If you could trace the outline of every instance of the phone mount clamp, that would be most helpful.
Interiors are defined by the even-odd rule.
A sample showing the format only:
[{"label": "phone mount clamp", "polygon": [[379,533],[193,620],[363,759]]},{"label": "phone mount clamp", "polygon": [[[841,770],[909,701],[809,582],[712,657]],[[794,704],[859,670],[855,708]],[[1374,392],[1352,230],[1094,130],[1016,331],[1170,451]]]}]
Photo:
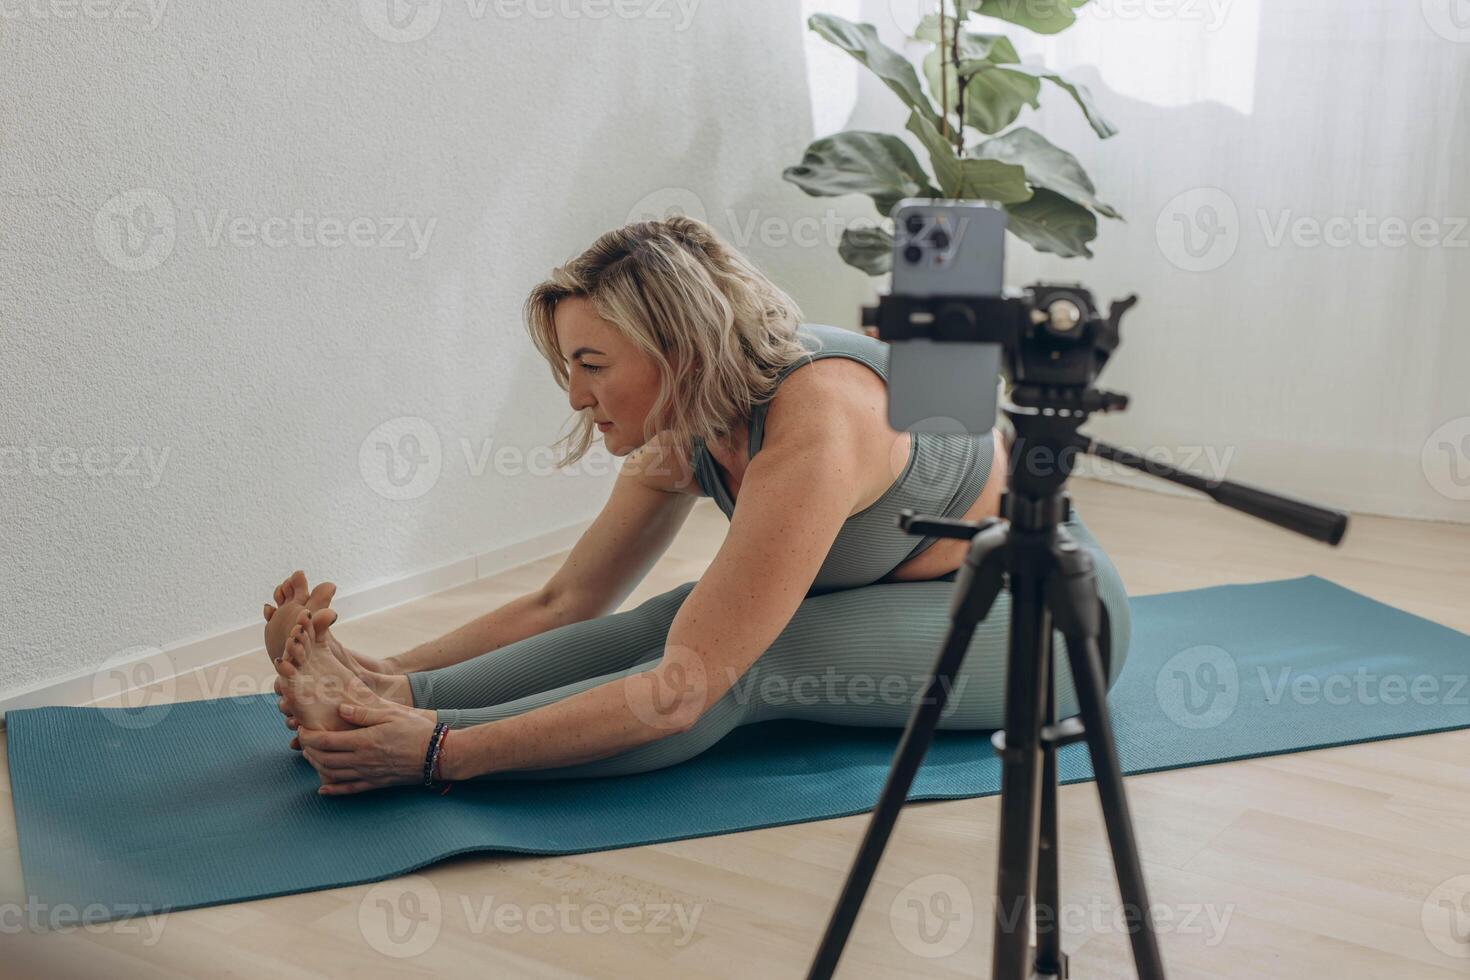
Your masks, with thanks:
[{"label": "phone mount clamp", "polygon": [[[1322,541],[1337,545],[1347,527],[1346,514],[1225,480],[1208,481],[1089,438],[1076,430],[1093,414],[1124,409],[1128,398],[1091,385],[1119,342],[1120,317],[1137,301],[1132,296],[1112,304],[1106,317],[1098,316],[1089,291],[1078,285],[1036,284],[1018,296],[924,297],[887,294],[864,310],[863,325],[878,326],[880,339],[998,343],[1012,384],[1011,402],[1004,408],[1017,433],[1008,453],[1008,486],[1001,503],[1001,517],[974,522],[901,513],[899,525],[911,534],[969,539],[972,544],[957,577],[949,629],[926,687],[897,746],[892,767],[807,977],[831,977],[910,787],[926,752],[977,623],[985,619],[1002,587],[1011,594],[1005,725],[991,740],[1002,761],[1001,818],[991,976],[996,980],[1069,977],[1068,958],[1060,947],[1056,814],[1058,748],[1080,740],[1088,746],[1138,976],[1143,980],[1162,980],[1164,974],[1105,696],[1111,656],[1107,611],[1098,596],[1092,558],[1066,531],[1070,499],[1063,488],[1079,453],[1088,452],[1202,491],[1222,503]],[[1054,630],[1063,636],[1080,715],[1057,721],[1052,671]],[[1034,913],[1037,945],[1029,945]]]}]

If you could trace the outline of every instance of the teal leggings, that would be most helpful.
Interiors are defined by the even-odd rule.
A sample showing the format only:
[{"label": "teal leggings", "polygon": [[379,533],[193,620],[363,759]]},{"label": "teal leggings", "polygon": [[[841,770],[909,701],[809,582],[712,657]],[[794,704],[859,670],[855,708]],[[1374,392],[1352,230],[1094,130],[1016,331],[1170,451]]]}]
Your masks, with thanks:
[{"label": "teal leggings", "polygon": [[[558,778],[620,775],[654,770],[682,762],[707,750],[737,726],[774,719],[801,719],[838,725],[903,728],[924,690],[947,632],[957,572],[931,581],[877,583],[807,597],[769,648],[691,728],[609,757],[568,766],[497,773],[485,778]],[[661,657],[670,624],[696,583],[688,582],[628,610],[558,627],[452,666],[408,675],[415,707],[436,709],[438,718],[457,728],[490,722],[526,712],[602,684],[654,667]],[[1010,593],[1003,588],[985,620],[977,625],[937,727],[944,729],[995,729],[1003,726],[1010,608]],[[1094,558],[1100,597],[1108,613],[1111,647],[1108,683],[1112,685],[1126,658],[1131,630],[1128,601],[1117,570],[1074,511],[1065,528]],[[1056,633],[1057,718],[1078,712],[1064,639]]]}]

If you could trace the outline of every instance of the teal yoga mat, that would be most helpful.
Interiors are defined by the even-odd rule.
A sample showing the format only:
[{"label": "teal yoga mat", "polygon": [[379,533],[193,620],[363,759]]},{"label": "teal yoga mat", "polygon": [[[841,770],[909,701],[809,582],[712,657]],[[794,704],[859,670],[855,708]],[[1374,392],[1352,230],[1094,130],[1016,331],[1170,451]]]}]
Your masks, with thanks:
[{"label": "teal yoga mat", "polygon": [[[7,750],[28,901],[70,907],[88,922],[383,880],[464,852],[578,853],[863,813],[875,804],[900,733],[777,720],[743,727],[694,760],[656,772],[604,779],[500,781],[458,784],[447,797],[412,788],[336,799],[317,796],[315,772],[289,749],[272,695],[123,709],[49,707],[10,712]],[[1133,598],[1133,647],[1109,698],[1124,771],[1140,773],[1470,726],[1470,637],[1313,576]],[[912,799],[962,798],[998,793],[1000,769],[985,732],[939,732],[910,794]],[[1074,743],[1059,752],[1059,776],[1065,784],[1092,778],[1084,745]]]}]

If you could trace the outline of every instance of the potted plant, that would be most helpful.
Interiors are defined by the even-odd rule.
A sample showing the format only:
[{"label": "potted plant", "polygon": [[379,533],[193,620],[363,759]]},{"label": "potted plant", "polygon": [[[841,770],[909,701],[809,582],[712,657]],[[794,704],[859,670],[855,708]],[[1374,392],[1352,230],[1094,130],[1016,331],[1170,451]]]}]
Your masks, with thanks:
[{"label": "potted plant", "polygon": [[1087,0],[940,0],[937,10],[924,16],[912,36],[933,46],[921,64],[927,92],[911,62],[879,41],[872,24],[850,22],[832,14],[817,14],[808,19],[808,27],[855,58],[876,75],[911,110],[906,126],[927,154],[933,176],[923,168],[907,143],[892,133],[847,131],[815,140],[806,148],[801,163],[784,169],[782,177],[812,196],[869,195],[884,220],[879,226],[845,229],[838,252],[847,263],[875,276],[890,271],[892,243],[888,216],[899,199],[913,197],[987,200],[1005,208],[1009,230],[1037,250],[1067,257],[1092,256],[1087,244],[1097,236],[1097,215],[1121,219],[1120,213],[1097,198],[1093,183],[1075,157],[1026,126],[1012,126],[1025,106],[1037,107],[1044,82],[1071,96],[1099,138],[1109,138],[1117,131],[1099,112],[1086,88],[1042,66],[1023,64],[1007,36],[973,30],[968,21],[972,14],[998,18],[1042,34],[1056,33],[1075,21],[1074,9]]}]

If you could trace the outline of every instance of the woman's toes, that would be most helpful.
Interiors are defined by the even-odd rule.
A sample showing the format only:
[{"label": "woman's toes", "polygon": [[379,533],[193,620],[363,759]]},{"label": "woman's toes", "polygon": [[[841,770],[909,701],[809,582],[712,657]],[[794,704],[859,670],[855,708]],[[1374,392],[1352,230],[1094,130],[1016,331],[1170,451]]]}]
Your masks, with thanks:
[{"label": "woman's toes", "polygon": [[316,587],[305,600],[306,607],[314,612],[326,609],[334,595],[336,587],[334,583],[328,582],[323,582]]},{"label": "woman's toes", "polygon": [[271,618],[276,611],[276,607],[268,603],[264,603],[263,612],[265,621],[269,622]]},{"label": "woman's toes", "polygon": [[310,618],[313,640],[318,643],[326,642],[326,632],[335,622],[337,618],[336,611],[328,608],[324,608],[312,613]]},{"label": "woman's toes", "polygon": [[303,570],[297,569],[276,589],[275,598],[279,606],[291,601],[304,602],[307,597],[308,591],[307,580]]}]

